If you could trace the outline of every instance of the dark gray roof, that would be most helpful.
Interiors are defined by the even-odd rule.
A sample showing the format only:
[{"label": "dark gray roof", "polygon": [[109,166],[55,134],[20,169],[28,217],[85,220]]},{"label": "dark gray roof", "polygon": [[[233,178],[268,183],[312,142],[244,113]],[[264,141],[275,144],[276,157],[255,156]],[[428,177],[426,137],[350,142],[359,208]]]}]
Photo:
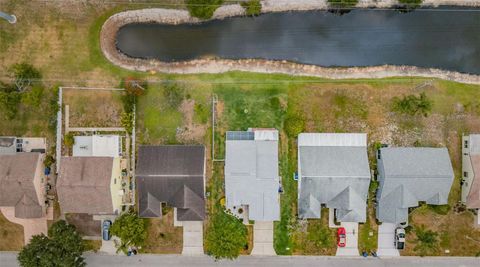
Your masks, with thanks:
[{"label": "dark gray roof", "polygon": [[204,146],[187,146],[176,145],[172,146],[141,146],[139,149],[136,176],[139,198],[139,217],[161,217],[161,202],[167,203],[170,206],[177,208],[177,220],[182,221],[202,221],[205,216],[204,189],[205,155],[205,150]]},{"label": "dark gray roof", "polygon": [[377,193],[378,208],[377,209],[377,217],[380,222],[401,223],[408,221],[408,208],[418,206],[418,201],[426,201],[427,204],[438,205],[442,205],[447,204],[450,190],[453,181],[454,175],[447,148],[382,148],[380,151],[380,158],[378,161],[378,179],[380,184]]}]

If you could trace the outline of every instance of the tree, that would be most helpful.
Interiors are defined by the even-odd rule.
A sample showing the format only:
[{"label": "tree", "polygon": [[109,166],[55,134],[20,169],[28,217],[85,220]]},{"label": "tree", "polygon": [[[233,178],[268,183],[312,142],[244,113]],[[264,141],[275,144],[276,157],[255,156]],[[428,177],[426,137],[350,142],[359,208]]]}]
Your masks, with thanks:
[{"label": "tree", "polygon": [[139,96],[143,95],[146,90],[147,90],[148,84],[146,81],[140,80],[133,77],[128,77],[122,82],[127,94],[130,95]]},{"label": "tree", "polygon": [[40,71],[36,69],[33,65],[23,62],[25,63],[19,63],[12,66],[10,71],[11,71],[14,77],[14,83],[16,87],[17,91],[22,92],[26,91],[32,84],[42,78]]},{"label": "tree", "polygon": [[186,0],[187,9],[189,10],[191,16],[196,17],[202,19],[210,19],[217,8],[221,6],[223,4],[223,0]]},{"label": "tree", "polygon": [[53,224],[49,230],[49,234],[50,238],[42,234],[33,236],[29,244],[25,246],[19,254],[17,258],[21,266],[26,267],[32,267],[43,266],[50,267],[63,266],[82,267],[86,265],[82,256],[84,249],[82,239],[76,231],[74,226],[67,224],[63,219]]},{"label": "tree", "polygon": [[224,258],[229,259],[233,259],[238,257],[241,250],[247,243],[247,229],[239,220],[231,215],[225,213],[225,211],[220,207],[216,207],[218,211],[214,213],[208,228],[206,238],[206,250],[208,254],[213,256],[216,259],[220,259]]},{"label": "tree", "polygon": [[146,239],[147,235],[146,228],[144,220],[138,217],[134,212],[128,212],[124,213],[118,217],[110,228],[111,234],[120,238],[121,242],[119,249],[126,253],[129,246],[142,246]]},{"label": "tree", "polygon": [[245,10],[247,15],[250,16],[256,16],[260,15],[262,6],[261,5],[260,0],[249,0],[241,3],[242,8],[243,6]]}]

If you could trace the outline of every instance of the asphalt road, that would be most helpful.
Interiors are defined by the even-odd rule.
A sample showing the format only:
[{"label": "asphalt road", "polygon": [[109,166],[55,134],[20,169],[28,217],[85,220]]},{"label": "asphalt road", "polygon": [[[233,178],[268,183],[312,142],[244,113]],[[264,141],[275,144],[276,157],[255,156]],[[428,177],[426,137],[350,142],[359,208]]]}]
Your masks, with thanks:
[{"label": "asphalt road", "polygon": [[[210,266],[241,266],[290,267],[294,266],[323,267],[348,267],[352,266],[359,267],[386,267],[390,266],[395,267],[456,267],[476,267],[480,266],[480,258],[454,257],[427,257],[423,258],[417,257],[407,257],[383,259],[373,258],[347,258],[307,256],[271,256],[267,257],[253,256],[244,256],[234,261],[224,260],[216,262],[211,258],[207,256],[198,256],[162,255],[139,255],[131,257],[121,256],[114,256],[95,254],[86,254],[86,261],[88,266],[114,266],[119,267],[126,266],[163,266],[176,267],[193,266],[197,267]],[[9,267],[18,266],[15,253],[0,253],[0,267]]]}]

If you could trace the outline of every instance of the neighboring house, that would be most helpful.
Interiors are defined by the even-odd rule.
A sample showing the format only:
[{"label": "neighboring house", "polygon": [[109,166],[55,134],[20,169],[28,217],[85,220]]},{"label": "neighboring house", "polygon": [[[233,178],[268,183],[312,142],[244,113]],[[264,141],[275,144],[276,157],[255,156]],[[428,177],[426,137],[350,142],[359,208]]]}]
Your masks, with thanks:
[{"label": "neighboring house", "polygon": [[301,133],[298,138],[298,216],[304,219],[321,217],[321,206],[324,205],[328,208],[335,210],[336,220],[340,222],[366,222],[366,209],[369,185],[371,177],[367,153],[367,134],[355,133]]},{"label": "neighboring house", "polygon": [[205,217],[205,169],[206,163],[205,150],[205,146],[193,146],[173,145],[171,146],[140,146],[138,152],[138,156],[136,172],[136,180],[138,192],[139,205],[138,210],[139,216],[145,218],[162,218],[162,203],[174,208],[176,216],[174,220],[181,221],[203,221]]},{"label": "neighboring house", "polygon": [[14,208],[14,217],[22,219],[39,218],[46,216],[46,186],[47,180],[44,174],[44,167],[43,162],[44,158],[44,154],[34,152],[30,153],[16,153],[9,155],[0,155],[0,208]]},{"label": "neighboring house", "polygon": [[74,136],[73,156],[84,157],[89,157],[93,156],[102,157],[120,157],[122,153],[122,148],[121,137],[117,135],[94,135],[90,136]]},{"label": "neighboring house", "polygon": [[480,208],[480,134],[471,134],[473,135],[463,136],[462,161],[462,171],[463,175],[462,182],[462,190],[461,199],[462,203],[465,203],[468,209],[472,209],[477,211],[477,219],[476,224],[480,224],[480,216],[478,216],[478,211]]},{"label": "neighboring house", "polygon": [[122,199],[124,193],[122,185],[122,177],[119,157],[62,157],[62,162],[58,176],[56,185],[59,203],[62,213],[84,213],[96,215],[105,214],[117,214],[121,211]]},{"label": "neighboring house", "polygon": [[34,152],[45,153],[46,149],[46,138],[24,137],[0,137],[0,155],[5,155],[18,153],[23,152]]},{"label": "neighboring house", "polygon": [[273,129],[250,129],[247,131],[230,131],[226,133],[225,181],[226,207],[239,217],[245,220],[264,221],[278,221],[280,218],[279,195],[280,182],[278,171],[278,131]]},{"label": "neighboring house", "polygon": [[379,187],[376,196],[378,202],[376,212],[377,218],[380,222],[384,222],[398,224],[408,223],[408,214],[409,208],[417,207],[421,201],[431,205],[443,205],[448,203],[448,197],[454,177],[454,174],[447,148],[381,148],[377,153],[378,165],[377,163]]}]

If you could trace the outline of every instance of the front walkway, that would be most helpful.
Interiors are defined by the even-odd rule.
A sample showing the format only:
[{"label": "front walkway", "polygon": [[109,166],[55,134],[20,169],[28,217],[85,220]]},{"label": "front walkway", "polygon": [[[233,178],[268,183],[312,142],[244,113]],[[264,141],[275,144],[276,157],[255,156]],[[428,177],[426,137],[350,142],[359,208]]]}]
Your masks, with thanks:
[{"label": "front walkway", "polygon": [[182,221],[181,223],[183,226],[183,246],[182,255],[204,255],[203,244],[203,221]]},{"label": "front walkway", "polygon": [[341,227],[344,227],[346,231],[346,246],[344,247],[338,247],[336,252],[336,256],[358,256],[360,255],[358,249],[358,223],[354,222],[341,222]]},{"label": "front walkway", "polygon": [[396,225],[391,223],[385,223],[385,222],[378,226],[378,244],[377,255],[380,256],[395,257],[399,257],[400,255],[399,251],[395,248],[394,242]]},{"label": "front walkway", "polygon": [[34,235],[38,235],[42,233],[46,235],[48,234],[47,220],[53,220],[53,208],[49,207],[47,211],[47,215],[41,218],[28,219],[24,219],[16,218],[14,214],[15,214],[15,207],[1,207],[0,211],[4,216],[8,220],[14,223],[22,225],[24,229],[24,243],[25,245],[29,243],[32,236]]},{"label": "front walkway", "polygon": [[254,233],[253,234],[254,239],[253,242],[253,247],[251,255],[276,255],[275,251],[273,247],[273,222],[271,221],[266,222],[256,221],[253,228]]}]

